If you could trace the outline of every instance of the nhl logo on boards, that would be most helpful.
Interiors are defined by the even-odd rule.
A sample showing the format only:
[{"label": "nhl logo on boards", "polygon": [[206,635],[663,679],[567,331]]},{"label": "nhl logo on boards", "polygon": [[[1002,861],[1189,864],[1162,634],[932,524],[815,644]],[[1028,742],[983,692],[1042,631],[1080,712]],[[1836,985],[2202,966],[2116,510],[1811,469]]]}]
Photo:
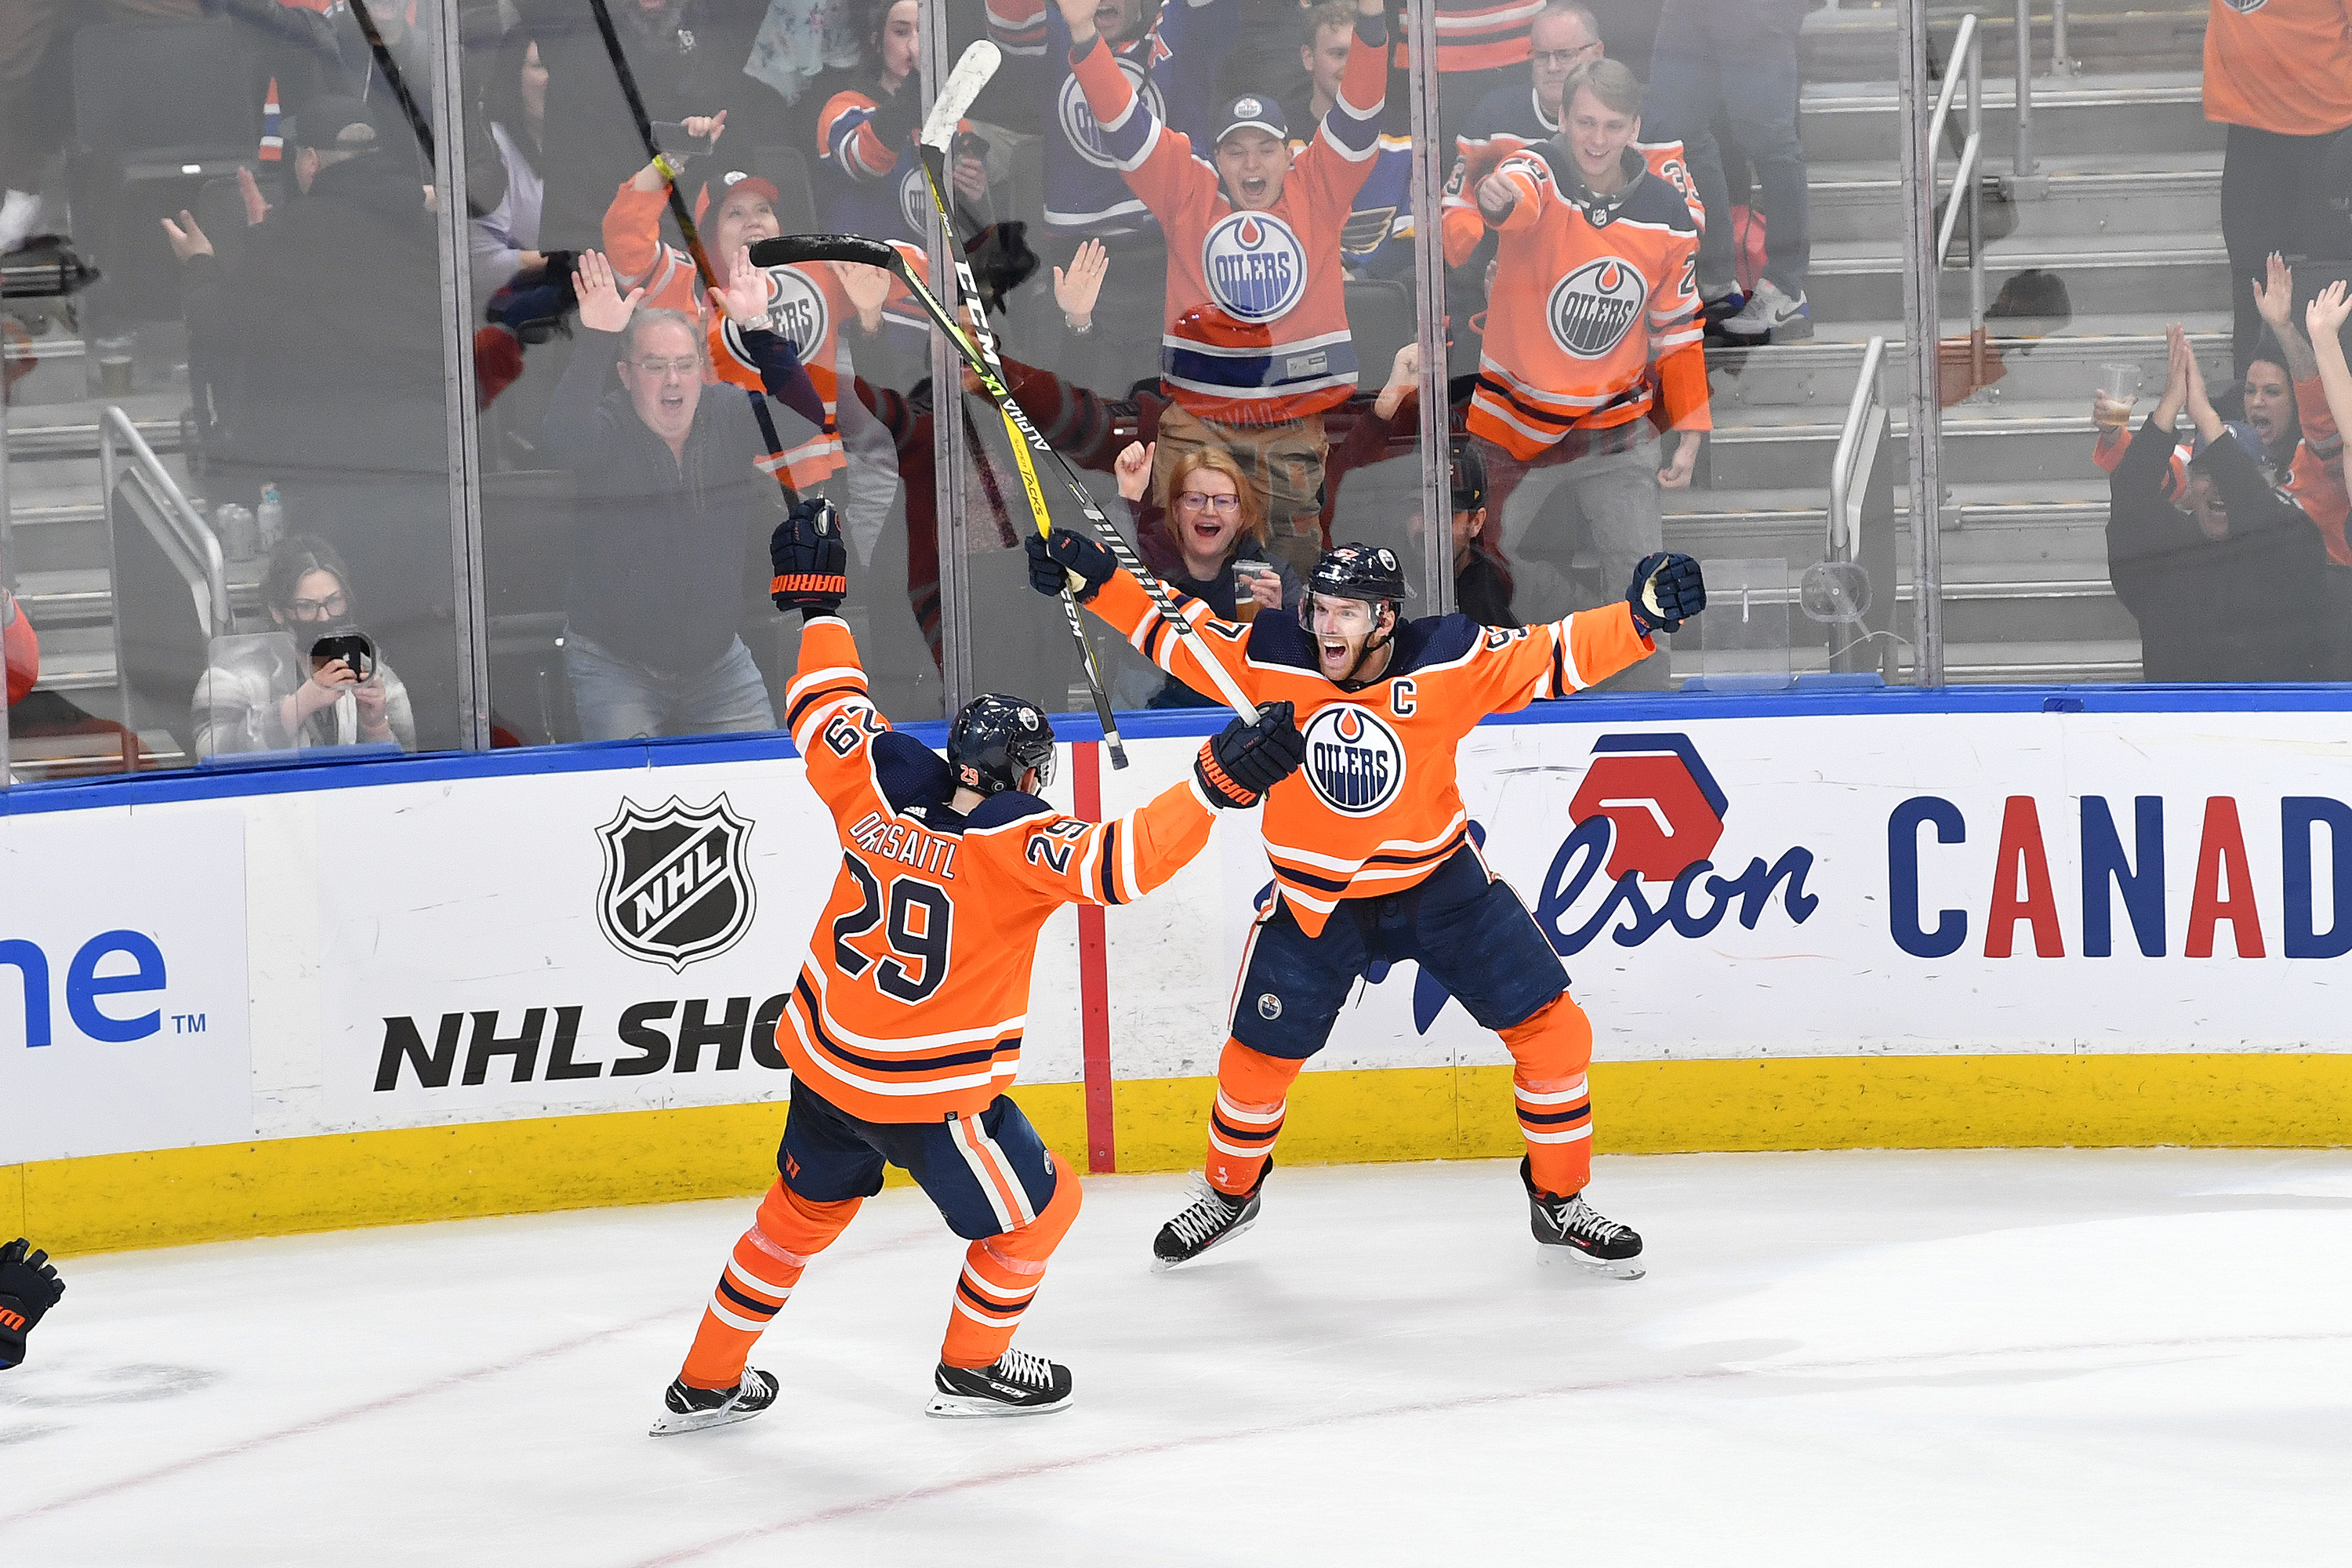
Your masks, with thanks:
[{"label": "nhl logo on boards", "polygon": [[1323,708],[1313,716],[1304,730],[1307,761],[1301,771],[1317,796],[1332,810],[1353,817],[1377,814],[1396,799],[1406,772],[1405,752],[1396,733],[1370,709],[1341,702]]},{"label": "nhl logo on boards", "polygon": [[755,915],[756,893],[747,868],[750,821],[736,815],[724,794],[705,805],[689,808],[677,795],[654,810],[625,799],[614,820],[596,830],[605,863],[595,905],[600,929],[614,946],[628,956],[667,964],[675,971],[729,950],[748,931]]},{"label": "nhl logo on boards", "polygon": [[1554,287],[1548,304],[1547,319],[1558,344],[1570,354],[1585,359],[1605,358],[1624,338],[1644,306],[1649,288],[1643,277],[1623,259],[1613,256],[1597,259],[1571,271]]},{"label": "nhl logo on boards", "polygon": [[[1100,169],[1116,170],[1118,163],[1105,150],[1100,128],[1085,98],[1082,86],[1076,75],[1066,76],[1056,101],[1056,117],[1069,146],[1087,163]],[[1164,123],[1167,118],[1165,100],[1157,81],[1147,75],[1139,63],[1132,58],[1121,58],[1117,61],[1141,109]]]},{"label": "nhl logo on boards", "polygon": [[1302,300],[1308,277],[1304,246],[1287,224],[1267,213],[1252,211],[1233,213],[1211,228],[1202,243],[1202,269],[1213,302],[1234,319],[1254,323],[1268,322],[1286,314]]}]

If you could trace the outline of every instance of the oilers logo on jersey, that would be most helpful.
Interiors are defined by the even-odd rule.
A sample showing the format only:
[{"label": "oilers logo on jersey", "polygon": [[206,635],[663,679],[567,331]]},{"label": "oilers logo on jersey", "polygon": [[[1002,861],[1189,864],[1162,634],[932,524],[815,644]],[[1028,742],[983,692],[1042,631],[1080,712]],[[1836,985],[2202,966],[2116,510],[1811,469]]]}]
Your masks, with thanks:
[{"label": "oilers logo on jersey", "polygon": [[[772,287],[770,305],[764,326],[777,335],[793,342],[804,361],[815,355],[826,342],[830,316],[824,294],[805,274],[789,266],[777,266],[766,269]],[[732,333],[735,324],[729,322]]]},{"label": "oilers logo on jersey", "polygon": [[1369,816],[1382,811],[1397,797],[1406,773],[1405,749],[1396,732],[1369,708],[1339,702],[1321,709],[1305,729],[1307,761],[1301,772],[1317,795],[1333,811],[1353,816]]},{"label": "oilers logo on jersey", "polygon": [[1307,285],[1307,258],[1303,244],[1290,226],[1267,212],[1234,212],[1210,228],[1202,242],[1202,270],[1214,303],[1238,321],[1266,323],[1286,314],[1302,300]]},{"label": "oilers logo on jersey", "polygon": [[913,156],[902,157],[903,172],[898,183],[898,199],[902,216],[909,233],[919,237],[927,235],[932,213],[932,205],[927,185],[927,175],[919,158]]},{"label": "oilers logo on jersey", "polygon": [[[1119,168],[1118,161],[1106,150],[1098,123],[1086,100],[1083,85],[1074,73],[1064,78],[1056,106],[1058,121],[1072,149],[1089,164],[1108,171]],[[1116,61],[1137,98],[1153,118],[1164,122],[1168,118],[1164,96],[1158,82],[1147,75],[1139,60],[1123,57]]]},{"label": "oilers logo on jersey", "polygon": [[1605,358],[1621,342],[1642,313],[1650,289],[1646,280],[1622,258],[1611,256],[1596,259],[1567,274],[1553,289],[1546,313],[1555,341],[1570,354],[1587,359]]}]

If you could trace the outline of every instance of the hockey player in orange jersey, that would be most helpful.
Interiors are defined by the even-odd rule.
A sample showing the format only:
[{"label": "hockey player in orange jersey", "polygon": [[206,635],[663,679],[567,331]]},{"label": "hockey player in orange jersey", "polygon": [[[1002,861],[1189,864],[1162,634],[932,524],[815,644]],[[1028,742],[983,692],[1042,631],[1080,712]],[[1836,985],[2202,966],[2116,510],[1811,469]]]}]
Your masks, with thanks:
[{"label": "hockey player in orange jersey", "polygon": [[950,729],[946,759],[894,730],[869,701],[854,639],[837,610],[845,591],[845,552],[828,502],[799,506],[771,542],[777,605],[805,616],[797,677],[787,690],[787,727],[837,828],[843,858],[775,1040],[793,1070],[792,1096],[774,1183],[723,1269],[653,1434],[666,1435],[746,1419],[774,1403],[779,1380],[745,1362],[809,1264],[881,1187],[886,1163],[905,1167],[970,1247],[955,1289],[929,1414],[949,1416],[1030,1415],[1066,1408],[1074,1387],[1069,1370],[1009,1344],[1081,1202],[1078,1179],[1006,1095],[1017,1069],[1038,930],[1065,903],[1127,903],[1165,882],[1205,845],[1216,808],[1246,806],[1297,767],[1304,748],[1286,705],[1269,706],[1255,725],[1234,724],[1202,748],[1191,776],[1128,816],[1099,824],[1062,816],[1036,795],[1052,779],[1053,731],[1042,709],[992,693],[968,703]]},{"label": "hockey player in orange jersey", "polygon": [[1245,953],[1211,1116],[1204,1182],[1153,1243],[1161,1268],[1183,1263],[1255,1223],[1291,1081],[1327,1039],[1355,983],[1374,962],[1415,960],[1509,1047],[1526,1157],[1521,1168],[1538,1241],[1622,1278],[1638,1277],[1639,1236],[1597,1213],[1581,1196],[1590,1176],[1589,1024],[1551,948],[1508,885],[1493,876],[1474,842],[1454,773],[1457,745],[1487,715],[1581,689],[1633,662],[1706,604],[1698,563],[1686,555],[1656,553],[1638,563],[1625,602],[1530,628],[1486,628],[1459,615],[1403,621],[1404,580],[1391,551],[1354,542],[1327,553],[1315,569],[1298,616],[1263,615],[1246,626],[1215,621],[1199,602],[1183,601],[1200,637],[1179,637],[1098,543],[1063,529],[1028,543],[1033,587],[1054,593],[1075,573],[1089,606],[1170,674],[1201,689],[1212,687],[1203,658],[1213,659],[1253,701],[1291,703],[1307,743],[1307,763],[1268,792],[1262,827],[1277,893],[1255,922]]}]

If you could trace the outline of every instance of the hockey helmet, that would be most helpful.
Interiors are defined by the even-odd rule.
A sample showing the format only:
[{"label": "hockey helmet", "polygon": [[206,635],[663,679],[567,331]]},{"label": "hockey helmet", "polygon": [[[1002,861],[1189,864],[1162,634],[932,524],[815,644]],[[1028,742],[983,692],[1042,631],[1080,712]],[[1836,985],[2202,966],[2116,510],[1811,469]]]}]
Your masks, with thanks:
[{"label": "hockey helmet", "polygon": [[1398,557],[1391,549],[1352,542],[1326,552],[1316,563],[1300,603],[1303,621],[1316,595],[1359,599],[1377,605],[1382,603],[1400,605],[1410,595]]},{"label": "hockey helmet", "polygon": [[[1051,784],[1055,763],[1054,735],[1048,718],[1037,705],[1018,698],[991,692],[973,699],[960,711],[950,731],[947,753],[954,784],[985,795],[1028,787],[1040,791]],[[1033,786],[1025,784],[1033,769],[1036,776]]]}]

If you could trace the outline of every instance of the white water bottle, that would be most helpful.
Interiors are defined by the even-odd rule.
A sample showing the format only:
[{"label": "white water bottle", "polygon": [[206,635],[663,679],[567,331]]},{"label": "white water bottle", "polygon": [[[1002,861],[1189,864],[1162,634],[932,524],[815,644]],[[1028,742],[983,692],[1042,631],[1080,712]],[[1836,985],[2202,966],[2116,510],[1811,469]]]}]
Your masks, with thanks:
[{"label": "white water bottle", "polygon": [[281,495],[273,480],[261,487],[259,505],[256,516],[261,550],[267,552],[274,549],[285,533],[285,514]]}]

